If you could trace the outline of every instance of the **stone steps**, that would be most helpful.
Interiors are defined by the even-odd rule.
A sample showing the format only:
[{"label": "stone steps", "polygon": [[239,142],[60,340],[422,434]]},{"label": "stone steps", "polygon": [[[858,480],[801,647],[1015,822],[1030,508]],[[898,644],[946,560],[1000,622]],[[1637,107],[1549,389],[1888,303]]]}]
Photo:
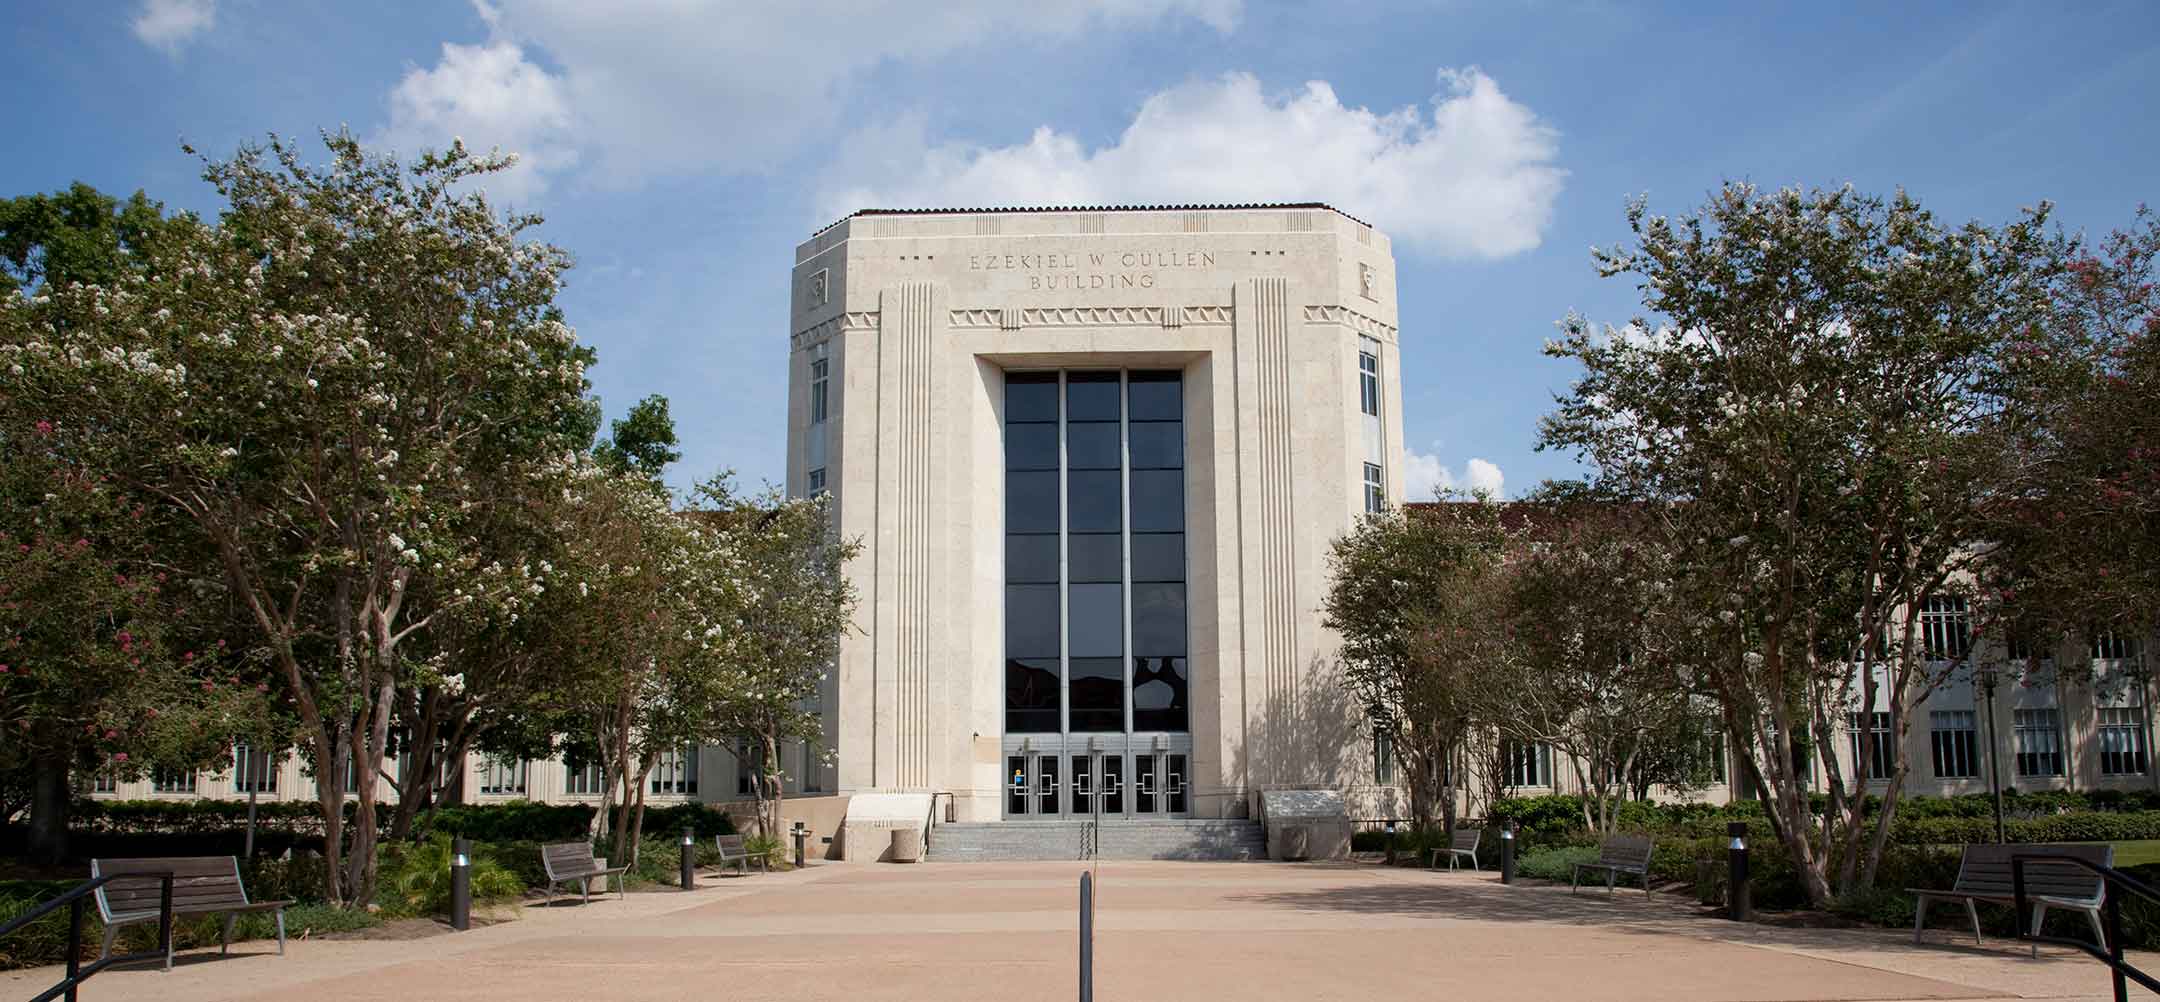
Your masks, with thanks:
[{"label": "stone steps", "polygon": [[[1265,831],[1259,823],[1245,820],[1163,820],[1111,820],[1102,823],[1097,858],[1113,860],[1209,860],[1266,859]],[[1077,821],[1016,821],[1008,822],[938,824],[931,834],[926,860],[933,861],[1020,861],[1075,860],[1084,858],[1089,822]]]}]

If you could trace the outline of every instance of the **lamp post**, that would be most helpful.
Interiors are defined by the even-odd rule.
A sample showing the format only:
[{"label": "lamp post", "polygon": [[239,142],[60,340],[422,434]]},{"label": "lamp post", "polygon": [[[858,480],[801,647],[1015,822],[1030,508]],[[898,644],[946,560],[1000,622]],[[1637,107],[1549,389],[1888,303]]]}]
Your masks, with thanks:
[{"label": "lamp post", "polygon": [[1985,664],[1980,667],[1980,679],[1985,697],[1988,722],[1989,750],[1988,758],[1990,787],[1997,844],[2007,843],[1999,762],[2001,755],[1997,717],[1996,692],[1999,682],[1999,665]]}]

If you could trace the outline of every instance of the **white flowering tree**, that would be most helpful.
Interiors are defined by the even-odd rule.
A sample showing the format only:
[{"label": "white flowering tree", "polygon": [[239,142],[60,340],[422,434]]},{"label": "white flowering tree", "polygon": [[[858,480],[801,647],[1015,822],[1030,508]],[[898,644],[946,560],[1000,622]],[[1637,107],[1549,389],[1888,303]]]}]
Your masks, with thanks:
[{"label": "white flowering tree", "polygon": [[[560,250],[522,237],[537,217],[503,217],[461,181],[504,165],[457,147],[404,164],[371,155],[344,134],[325,136],[331,162],[315,167],[283,139],[207,164],[205,176],[229,203],[218,223],[177,227],[147,248],[158,266],[102,284],[78,284],[0,303],[0,365],[23,395],[53,413],[96,418],[83,455],[129,490],[184,516],[213,551],[232,597],[277,668],[312,765],[327,838],[329,901],[359,905],[373,896],[379,774],[399,690],[440,676],[443,666],[407,657],[415,638],[460,605],[531,596],[545,586],[532,567],[477,550],[471,513],[494,496],[489,485],[583,446],[592,424],[583,400],[587,356],[552,305],[568,260]],[[438,601],[412,601],[424,586]]]},{"label": "white flowering tree", "polygon": [[[2042,301],[2045,208],[2003,227],[1941,225],[1903,193],[1887,201],[1843,191],[1762,191],[1733,183],[1678,221],[1650,215],[1639,200],[1628,209],[1636,246],[1597,251],[1601,274],[1636,276],[1649,318],[1602,330],[1571,316],[1546,354],[1579,362],[1583,373],[1542,424],[1541,447],[1571,450],[1588,462],[1604,497],[1643,502],[1667,521],[1678,573],[1704,617],[1700,675],[1719,696],[1726,725],[1763,781],[1768,811],[1813,903],[1872,883],[1906,770],[1902,739],[1914,709],[1946,674],[1912,642],[1888,643],[1889,623],[1949,587],[1976,538],[1995,477],[1993,419],[2002,406],[1986,375],[1997,345],[2030,322]],[[1863,806],[1877,734],[1862,727],[1860,753],[1841,767],[1833,753],[1850,713],[1890,715],[1888,773],[1881,812],[1870,820]],[[1830,849],[1810,840],[1807,764],[1793,749],[1811,749],[1824,765],[1839,826]]]},{"label": "white flowering tree", "polygon": [[700,484],[692,499],[706,517],[721,526],[722,545],[738,575],[725,669],[735,689],[723,712],[722,731],[756,750],[745,766],[762,770],[755,788],[763,834],[778,838],[786,782],[780,749],[795,743],[818,744],[825,740],[816,708],[822,685],[837,660],[843,635],[852,628],[857,597],[842,568],[860,549],[858,541],[835,537],[829,494],[790,500],[773,491],[749,499],[736,495],[723,477]]}]

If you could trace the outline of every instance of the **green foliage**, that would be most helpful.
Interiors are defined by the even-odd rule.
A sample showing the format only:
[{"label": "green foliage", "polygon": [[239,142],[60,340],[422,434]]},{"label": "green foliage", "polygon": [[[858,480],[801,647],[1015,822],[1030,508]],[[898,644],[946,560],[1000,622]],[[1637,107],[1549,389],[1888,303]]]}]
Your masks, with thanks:
[{"label": "green foliage", "polygon": [[1517,875],[1540,879],[1570,881],[1573,865],[1594,862],[1599,855],[1596,845],[1586,846],[1558,846],[1530,853],[1517,860]]},{"label": "green foliage", "polygon": [[[63,908],[0,940],[0,970],[63,963],[68,939],[67,909]],[[379,925],[382,918],[365,911],[332,907],[316,903],[300,903],[285,909],[287,938],[357,931]],[[8,922],[72,886],[75,882],[0,882],[0,924]],[[179,950],[216,946],[220,941],[222,919],[216,916],[180,918],[174,925],[174,946]],[[237,918],[233,934],[234,941],[269,939],[277,935],[274,917],[265,913],[250,913]],[[124,926],[114,949],[124,952],[152,950],[156,943],[155,924]],[[103,930],[93,908],[83,922],[84,960],[93,959]]]},{"label": "green foliage", "polygon": [[109,283],[130,271],[151,266],[150,248],[173,223],[164,216],[162,204],[151,200],[139,190],[123,202],[79,181],[62,191],[0,199],[0,295],[45,284]]},{"label": "green foliage", "polygon": [[[380,877],[380,895],[386,910],[407,915],[435,915],[448,913],[452,891],[452,864],[455,855],[449,835],[439,835],[416,845],[394,845],[387,847]],[[477,845],[469,858],[472,897],[476,904],[513,898],[522,893],[526,884],[497,861],[492,852]]]},{"label": "green foliage", "polygon": [[608,440],[595,444],[594,453],[602,466],[617,474],[634,474],[658,484],[667,466],[681,459],[677,434],[665,395],[654,394],[645,398],[632,407],[625,417],[612,422]]}]

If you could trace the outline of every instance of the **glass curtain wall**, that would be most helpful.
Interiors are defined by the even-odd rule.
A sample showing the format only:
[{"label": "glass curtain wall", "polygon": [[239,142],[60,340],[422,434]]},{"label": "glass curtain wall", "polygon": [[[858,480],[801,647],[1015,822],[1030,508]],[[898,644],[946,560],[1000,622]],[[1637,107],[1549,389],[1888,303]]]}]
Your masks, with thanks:
[{"label": "glass curtain wall", "polygon": [[1007,374],[1005,411],[1006,501],[1005,731],[1009,734],[1181,732],[1189,730],[1182,383],[1180,372],[1068,371]]}]

